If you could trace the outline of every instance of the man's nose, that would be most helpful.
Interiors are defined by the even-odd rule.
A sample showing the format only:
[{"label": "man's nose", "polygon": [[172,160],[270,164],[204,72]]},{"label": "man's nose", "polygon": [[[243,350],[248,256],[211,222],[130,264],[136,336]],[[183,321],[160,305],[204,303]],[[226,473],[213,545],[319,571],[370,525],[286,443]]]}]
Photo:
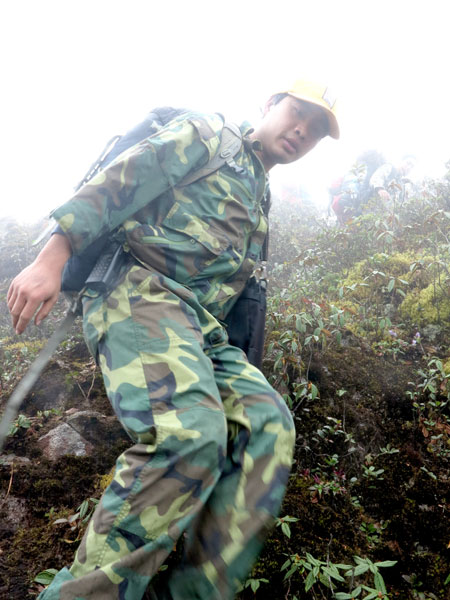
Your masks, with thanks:
[{"label": "man's nose", "polygon": [[307,126],[306,124],[302,122],[298,122],[295,128],[294,129],[295,134],[302,139],[306,138],[307,132]]}]

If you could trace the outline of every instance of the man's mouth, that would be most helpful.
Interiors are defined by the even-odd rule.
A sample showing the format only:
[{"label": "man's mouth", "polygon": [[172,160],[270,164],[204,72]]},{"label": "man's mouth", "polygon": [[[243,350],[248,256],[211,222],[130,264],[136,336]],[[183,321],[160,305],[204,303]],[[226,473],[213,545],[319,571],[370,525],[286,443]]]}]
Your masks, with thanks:
[{"label": "man's mouth", "polygon": [[298,148],[296,143],[294,140],[287,138],[283,138],[284,145],[287,150],[291,153],[295,154],[298,152]]}]

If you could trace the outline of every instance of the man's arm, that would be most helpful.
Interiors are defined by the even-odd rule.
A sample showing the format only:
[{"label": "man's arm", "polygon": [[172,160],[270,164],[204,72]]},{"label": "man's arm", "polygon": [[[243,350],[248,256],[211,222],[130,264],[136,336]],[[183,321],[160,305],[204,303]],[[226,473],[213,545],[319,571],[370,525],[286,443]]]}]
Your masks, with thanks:
[{"label": "man's arm", "polygon": [[8,307],[12,316],[12,323],[16,333],[21,334],[25,329],[36,312],[35,321],[37,326],[47,316],[57,300],[60,291],[62,270],[66,262],[71,255],[71,248],[66,236],[54,233],[34,261],[13,279],[8,291],[7,298]]},{"label": "man's arm", "polygon": [[156,134],[128,149],[77,191],[71,199],[52,212],[51,216],[57,221],[69,241],[74,255],[79,255],[98,238],[113,231],[140,210],[148,206],[163,194],[183,180],[189,173],[194,172],[206,165],[215,154],[220,144],[220,138],[223,127],[223,119],[218,115],[201,116],[196,113],[189,113],[174,120]]},{"label": "man's arm", "polygon": [[385,184],[392,170],[393,166],[387,163],[378,168],[373,174],[370,179],[370,185],[382,200],[389,200],[390,196],[389,192],[385,188]]},{"label": "man's arm", "polygon": [[189,118],[180,117],[164,128],[156,135],[131,148],[79,190],[72,198],[51,214],[59,224],[62,235],[57,230],[34,262],[13,280],[7,298],[16,333],[23,332],[36,311],[35,323],[39,324],[48,314],[56,301],[60,290],[62,270],[71,254],[78,255],[98,238],[112,231],[128,218],[182,180],[191,171],[204,166],[215,154],[220,142],[223,120],[219,115],[209,115],[205,124],[205,118],[199,118],[193,113],[189,113]]}]

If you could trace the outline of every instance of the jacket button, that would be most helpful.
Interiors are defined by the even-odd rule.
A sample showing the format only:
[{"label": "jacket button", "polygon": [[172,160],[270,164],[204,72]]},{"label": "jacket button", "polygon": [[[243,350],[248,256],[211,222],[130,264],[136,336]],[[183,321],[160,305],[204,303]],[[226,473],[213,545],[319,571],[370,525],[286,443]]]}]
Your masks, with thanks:
[{"label": "jacket button", "polygon": [[216,331],[211,334],[210,339],[211,343],[213,344],[221,340],[222,336],[221,333]]}]

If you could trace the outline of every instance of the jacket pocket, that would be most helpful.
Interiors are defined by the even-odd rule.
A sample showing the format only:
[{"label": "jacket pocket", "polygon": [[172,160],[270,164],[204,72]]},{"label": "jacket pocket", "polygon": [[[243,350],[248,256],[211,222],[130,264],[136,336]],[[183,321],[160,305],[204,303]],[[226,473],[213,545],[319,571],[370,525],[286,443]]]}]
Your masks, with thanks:
[{"label": "jacket pocket", "polygon": [[134,256],[140,261],[161,273],[181,283],[188,283],[199,274],[209,269],[230,246],[230,242],[217,227],[209,226],[208,223],[194,216],[182,212],[176,202],[160,226],[141,225],[128,232],[128,244]]}]

